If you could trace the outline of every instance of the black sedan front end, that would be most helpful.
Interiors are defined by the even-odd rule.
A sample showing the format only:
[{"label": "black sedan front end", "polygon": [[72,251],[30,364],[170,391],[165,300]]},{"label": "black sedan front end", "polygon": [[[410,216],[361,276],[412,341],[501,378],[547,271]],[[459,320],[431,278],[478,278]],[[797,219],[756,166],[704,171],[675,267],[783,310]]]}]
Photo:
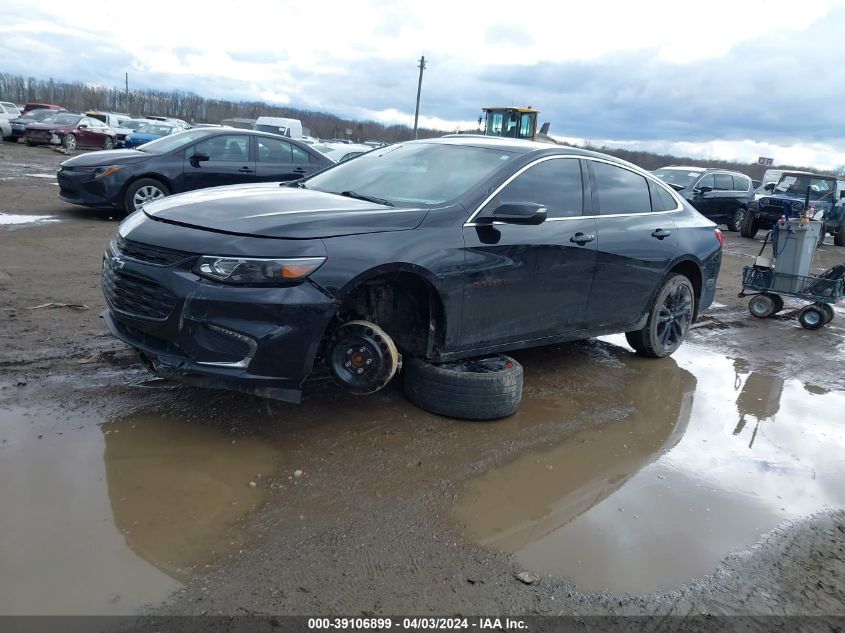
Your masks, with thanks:
[{"label": "black sedan front end", "polygon": [[[103,255],[102,288],[109,308],[102,315],[111,333],[137,350],[149,368],[156,373],[195,384],[239,390],[286,401],[299,402],[301,382],[310,374],[321,335],[336,309],[332,298],[305,277],[326,259],[321,240],[296,241],[288,246],[295,256],[284,259],[254,257],[279,246],[272,240],[218,234],[154,221],[140,211],[126,219]],[[203,253],[165,245],[203,244]],[[275,274],[279,279],[265,284],[255,275]],[[228,256],[222,258],[213,252],[217,248]],[[258,270],[249,262],[261,262]]]}]

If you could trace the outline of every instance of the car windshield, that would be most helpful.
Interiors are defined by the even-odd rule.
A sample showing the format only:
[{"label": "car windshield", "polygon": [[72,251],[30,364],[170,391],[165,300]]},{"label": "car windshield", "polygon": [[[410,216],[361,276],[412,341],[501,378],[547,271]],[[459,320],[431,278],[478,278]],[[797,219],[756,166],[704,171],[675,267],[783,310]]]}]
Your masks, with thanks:
[{"label": "car windshield", "polygon": [[139,120],[126,120],[120,126],[127,129],[136,130],[145,125],[148,125],[148,122]]},{"label": "car windshield", "polygon": [[173,127],[168,125],[146,124],[139,127],[137,131],[141,134],[164,135],[169,134],[173,129]]},{"label": "car windshield", "polygon": [[45,121],[57,116],[57,112],[50,110],[33,110],[23,115],[23,117],[37,121]]},{"label": "car windshield", "polygon": [[660,169],[653,172],[656,176],[665,182],[683,187],[688,187],[697,179],[701,176],[703,172],[693,171],[682,169]]},{"label": "car windshield", "polygon": [[[193,130],[184,132],[168,135],[144,144],[136,149],[144,152],[153,153],[164,153],[182,148],[191,143],[207,136],[207,131],[199,130]],[[143,127],[139,132],[143,133]]]},{"label": "car windshield", "polygon": [[59,114],[49,119],[49,123],[60,125],[74,125],[80,121],[82,117],[77,115]]},{"label": "car windshield", "polygon": [[457,198],[490,175],[516,154],[512,152],[499,149],[437,143],[407,143],[373,151],[321,173],[307,180],[305,186],[310,189],[333,193],[351,192],[357,196],[383,199],[397,205],[435,205]]},{"label": "car windshield", "polygon": [[779,194],[801,196],[805,196],[809,187],[811,200],[831,199],[832,194],[836,189],[836,181],[832,178],[826,178],[807,175],[791,175],[785,174],[781,178],[775,188],[774,193]]}]

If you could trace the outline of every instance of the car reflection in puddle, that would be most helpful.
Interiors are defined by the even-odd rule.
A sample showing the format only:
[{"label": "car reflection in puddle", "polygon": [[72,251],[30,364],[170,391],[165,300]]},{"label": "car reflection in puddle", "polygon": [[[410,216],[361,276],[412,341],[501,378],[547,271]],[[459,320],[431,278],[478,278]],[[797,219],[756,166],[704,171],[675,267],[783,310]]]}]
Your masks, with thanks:
[{"label": "car reflection in puddle", "polygon": [[69,420],[60,434],[42,411],[0,410],[0,481],[0,535],[0,614],[121,614],[137,612],[142,605],[161,601],[186,579],[191,569],[239,549],[247,538],[241,526],[241,517],[262,504],[267,488],[259,475],[272,473],[277,465],[278,451],[256,437],[232,436],[215,426],[140,415],[98,425],[90,420]]},{"label": "car reflection in puddle", "polygon": [[[840,485],[845,472],[845,433],[840,412],[845,410],[845,395],[748,370],[744,364],[687,344],[669,362],[657,360],[651,368],[619,349],[619,358],[630,370],[614,376],[634,411],[623,420],[583,431],[553,447],[523,454],[516,459],[467,483],[453,516],[478,543],[512,553],[525,568],[570,578],[580,590],[642,593],[676,586],[712,572],[727,554],[749,547],[781,520],[809,515],[824,508],[845,505],[845,489]],[[608,337],[604,340],[624,346],[624,337]]]}]

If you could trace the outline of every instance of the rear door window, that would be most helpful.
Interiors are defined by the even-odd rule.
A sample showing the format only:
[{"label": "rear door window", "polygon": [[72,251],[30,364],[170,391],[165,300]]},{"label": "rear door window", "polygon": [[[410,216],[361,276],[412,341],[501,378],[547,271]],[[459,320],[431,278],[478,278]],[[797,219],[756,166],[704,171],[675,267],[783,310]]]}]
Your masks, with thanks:
[{"label": "rear door window", "polygon": [[747,191],[750,187],[750,179],[746,177],[738,175],[733,175],[734,187],[734,191]]},{"label": "rear door window", "polygon": [[730,174],[722,173],[714,173],[715,190],[721,190],[728,191],[733,190],[733,179]]},{"label": "rear door window", "polygon": [[599,211],[602,215],[615,214],[645,213],[652,210],[650,193],[646,178],[627,169],[604,163],[593,161],[591,164],[598,192]]},{"label": "rear door window", "polygon": [[293,162],[292,151],[292,145],[279,139],[275,139],[264,137],[257,137],[258,161],[262,162],[277,163],[289,163]]}]

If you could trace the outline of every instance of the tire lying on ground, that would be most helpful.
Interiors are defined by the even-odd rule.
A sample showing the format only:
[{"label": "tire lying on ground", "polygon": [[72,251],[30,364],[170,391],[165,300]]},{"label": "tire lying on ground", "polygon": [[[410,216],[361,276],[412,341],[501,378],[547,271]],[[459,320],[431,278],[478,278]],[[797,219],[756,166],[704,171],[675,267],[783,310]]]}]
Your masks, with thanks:
[{"label": "tire lying on ground", "polygon": [[448,417],[473,420],[490,420],[505,417],[515,413],[521,402],[523,379],[523,368],[518,362],[507,356],[495,354],[477,358],[435,365],[413,357],[406,358],[404,369],[404,391],[408,400],[424,410]]}]

